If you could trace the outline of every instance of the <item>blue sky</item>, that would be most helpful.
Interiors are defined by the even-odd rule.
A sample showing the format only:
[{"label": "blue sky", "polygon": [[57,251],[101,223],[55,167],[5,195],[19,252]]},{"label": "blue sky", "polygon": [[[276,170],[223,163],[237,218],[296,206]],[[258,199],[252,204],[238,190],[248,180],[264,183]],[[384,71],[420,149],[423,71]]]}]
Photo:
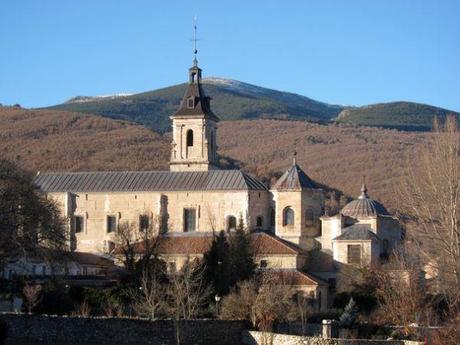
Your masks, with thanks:
[{"label": "blue sky", "polygon": [[325,102],[354,105],[401,100],[422,102],[460,111],[459,83],[460,77],[460,1],[414,0],[271,1],[267,0],[223,1],[59,0],[0,0],[0,104],[18,103],[29,108],[60,103],[73,96],[146,91],[186,81],[188,68],[192,60],[193,16],[198,16],[199,60],[206,76],[227,77],[267,87],[294,92]]}]

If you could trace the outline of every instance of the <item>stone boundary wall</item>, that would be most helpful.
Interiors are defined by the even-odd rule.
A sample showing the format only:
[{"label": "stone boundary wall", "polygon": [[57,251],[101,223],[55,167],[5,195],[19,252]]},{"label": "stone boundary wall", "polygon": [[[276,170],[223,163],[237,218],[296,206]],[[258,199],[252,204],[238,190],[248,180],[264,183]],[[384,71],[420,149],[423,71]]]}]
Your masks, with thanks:
[{"label": "stone boundary wall", "polygon": [[242,336],[243,344],[248,345],[423,345],[424,343],[420,342],[397,340],[377,340],[355,339],[325,339],[317,337],[304,337],[300,336],[269,333],[254,331],[244,331]]},{"label": "stone boundary wall", "polygon": [[[56,316],[33,315],[4,313],[0,315],[0,319],[6,321],[9,327],[9,334],[6,341],[6,345],[36,345],[40,344],[61,345],[112,345],[116,344],[125,345],[129,344],[144,345],[176,345],[176,329],[174,320],[163,320],[153,321],[137,319],[119,318],[91,318]],[[232,345],[241,344],[242,331],[246,328],[246,323],[241,321],[201,320],[185,320],[179,322],[180,345]]]}]

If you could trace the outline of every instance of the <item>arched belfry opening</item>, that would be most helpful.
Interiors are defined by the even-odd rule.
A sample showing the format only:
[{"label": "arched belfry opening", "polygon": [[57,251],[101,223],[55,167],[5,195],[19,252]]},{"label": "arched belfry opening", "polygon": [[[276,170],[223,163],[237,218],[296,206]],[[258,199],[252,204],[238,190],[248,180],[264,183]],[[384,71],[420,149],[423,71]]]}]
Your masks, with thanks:
[{"label": "arched belfry opening", "polygon": [[187,132],[186,137],[186,143],[187,147],[189,147],[193,146],[194,137],[193,130],[189,129]]}]

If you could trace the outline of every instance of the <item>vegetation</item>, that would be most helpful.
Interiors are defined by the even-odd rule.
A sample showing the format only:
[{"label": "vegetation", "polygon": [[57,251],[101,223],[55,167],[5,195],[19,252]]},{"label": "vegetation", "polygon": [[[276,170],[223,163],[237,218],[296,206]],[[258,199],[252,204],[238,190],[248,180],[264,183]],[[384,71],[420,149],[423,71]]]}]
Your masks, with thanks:
[{"label": "vegetation", "polygon": [[[212,99],[212,109],[223,120],[267,118],[304,119],[327,121],[338,114],[342,108],[312,100],[306,97],[290,93],[273,90],[233,81],[221,83],[204,80],[204,90]],[[81,97],[62,104],[51,107],[53,109],[91,113],[106,116],[111,118],[132,121],[160,132],[166,132],[170,130],[169,116],[177,110],[186,88],[186,83],[135,95],[112,98],[94,98],[81,103]]]},{"label": "vegetation", "polygon": [[[342,191],[349,196],[356,196],[359,192],[363,174],[369,187],[371,196],[380,200],[391,210],[397,209],[398,199],[397,193],[401,176],[406,175],[406,168],[420,149],[430,141],[431,133],[412,133],[336,124],[322,125],[299,121],[255,120],[251,121],[226,121],[220,123],[218,135],[219,152],[223,166],[241,167],[270,184],[292,164],[292,152],[297,149],[297,161],[311,178],[320,183]],[[2,156],[31,171],[140,170],[164,170],[168,168],[170,138],[168,134],[161,135],[136,125],[85,114],[48,110],[34,111],[8,107],[0,109],[0,151]],[[342,206],[348,201],[335,191],[332,210]]]},{"label": "vegetation", "polygon": [[7,259],[15,258],[19,259],[26,255],[33,257],[36,256],[51,260],[54,256],[67,248],[67,235],[64,221],[55,202],[47,199],[37,191],[31,176],[8,161],[0,160],[0,271]]},{"label": "vegetation", "polygon": [[370,126],[376,126],[403,130],[430,131],[435,117],[445,120],[447,115],[451,114],[460,117],[459,113],[428,105],[410,102],[391,102],[389,103],[384,103],[369,105],[361,107],[355,107],[347,108],[341,111],[337,118],[339,122]]}]

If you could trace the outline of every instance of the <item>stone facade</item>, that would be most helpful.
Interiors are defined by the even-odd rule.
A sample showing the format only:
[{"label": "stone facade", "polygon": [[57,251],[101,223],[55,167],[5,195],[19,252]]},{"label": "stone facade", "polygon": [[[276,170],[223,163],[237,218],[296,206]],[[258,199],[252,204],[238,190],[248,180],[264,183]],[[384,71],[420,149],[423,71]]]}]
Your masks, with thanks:
[{"label": "stone facade", "polygon": [[357,339],[328,339],[317,337],[308,337],[271,333],[267,332],[249,331],[243,331],[243,344],[248,345],[268,345],[266,344],[274,345],[422,345],[425,343],[421,342],[399,340],[379,340]]}]

